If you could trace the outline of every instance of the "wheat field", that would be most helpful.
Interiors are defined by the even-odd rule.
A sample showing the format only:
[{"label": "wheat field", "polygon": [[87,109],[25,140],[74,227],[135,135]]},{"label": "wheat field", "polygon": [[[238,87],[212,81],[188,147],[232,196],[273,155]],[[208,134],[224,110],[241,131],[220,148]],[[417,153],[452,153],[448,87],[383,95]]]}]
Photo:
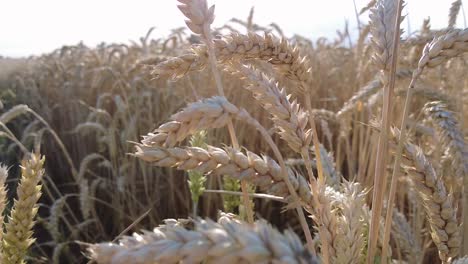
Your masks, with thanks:
[{"label": "wheat field", "polygon": [[257,25],[253,7],[246,19],[234,18],[221,27],[213,27],[216,11],[206,0],[177,0],[181,20],[185,19],[187,27],[174,29],[167,38],[158,37],[151,31],[131,44],[104,44],[91,48],[82,44],[61,47],[50,53],[14,62],[2,59],[0,79],[0,210],[2,217],[0,232],[0,263],[325,263],[468,263],[468,116],[468,29],[456,24],[457,17],[464,15],[461,0],[449,4],[447,27],[440,29],[431,28],[430,19],[423,21],[421,28],[407,36],[401,29],[405,4],[403,0],[373,0],[363,7],[355,7],[362,22],[355,37],[347,27],[338,31],[337,38],[310,40],[300,35],[286,36],[278,24]]}]

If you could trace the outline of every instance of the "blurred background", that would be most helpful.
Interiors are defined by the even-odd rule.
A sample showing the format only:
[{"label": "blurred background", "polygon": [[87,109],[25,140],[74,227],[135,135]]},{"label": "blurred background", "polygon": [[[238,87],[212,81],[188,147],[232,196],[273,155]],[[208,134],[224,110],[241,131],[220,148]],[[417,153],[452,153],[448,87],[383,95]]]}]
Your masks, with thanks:
[{"label": "blurred background", "polygon": [[[189,103],[214,94],[216,90],[213,76],[209,70],[185,72],[179,80],[156,79],[150,67],[187,52],[197,40],[186,27],[176,0],[85,0],[77,1],[41,0],[0,1],[0,107],[0,162],[10,168],[8,181],[9,199],[13,200],[20,172],[19,165],[27,151],[40,146],[41,152],[46,158],[43,188],[34,234],[35,240],[28,257],[29,263],[88,263],[83,243],[111,241],[121,234],[156,227],[166,218],[186,218],[193,215],[215,218],[219,210],[241,214],[240,200],[235,196],[205,192],[196,205],[191,195],[187,172],[153,166],[128,154],[135,151],[133,142],[139,142],[142,136],[156,128]],[[320,151],[328,162],[331,174],[348,179],[355,177],[367,188],[372,184],[378,133],[368,125],[380,112],[383,91],[377,68],[372,62],[373,51],[369,39],[369,13],[356,16],[371,0],[230,0],[208,0],[209,4],[216,4],[214,32],[227,34],[226,29],[230,26],[242,34],[249,32],[260,34],[269,29],[277,37],[283,37],[299,48],[301,56],[309,57],[312,81],[303,92],[279,70],[261,61],[255,61],[254,66],[277,79],[295,99],[302,104],[306,95],[310,97],[312,110],[319,119],[317,135],[324,146]],[[399,124],[407,87],[425,44],[449,24],[449,10],[454,0],[406,0],[403,40],[401,44],[397,78],[394,124]],[[434,151],[433,127],[428,126],[421,110],[427,101],[441,100],[458,112],[468,102],[466,66],[466,59],[458,59],[429,71],[413,99],[411,119],[418,128],[413,141],[433,154],[445,176],[452,174],[451,160],[439,157],[444,151]],[[392,242],[392,249],[406,261],[423,250],[426,263],[436,263],[437,249],[432,243],[422,215],[423,211],[409,184],[402,184],[397,197],[398,210],[408,216],[419,246],[411,246],[410,253],[398,250],[399,244]],[[266,128],[273,128],[269,115],[244,87],[246,83],[230,72],[222,71],[226,96],[233,104],[244,108]],[[303,234],[294,210],[281,213],[284,204],[263,199],[254,199],[256,215],[269,221],[280,230],[290,228],[298,234]],[[274,155],[264,139],[244,122],[236,121],[234,125],[240,145],[257,154]],[[208,177],[205,184],[208,190],[239,191],[240,182],[224,177]],[[306,176],[304,165],[293,165],[299,156],[275,133],[273,139],[298,173]],[[209,130],[204,141],[219,148],[231,142],[226,129]],[[462,6],[455,27],[466,28],[465,13]],[[252,5],[256,8],[250,24],[248,18]],[[466,114],[462,122],[466,131],[468,118]],[[288,46],[287,54],[294,52],[293,46]]]},{"label": "blurred background", "polygon": [[[14,57],[37,55],[49,52],[63,45],[74,45],[81,41],[87,46],[94,46],[102,42],[113,43],[129,43],[129,40],[136,40],[147,32],[150,27],[156,27],[153,33],[155,37],[167,36],[170,30],[184,25],[174,0],[145,0],[123,1],[102,0],[98,1],[89,0],[75,1],[46,0],[42,1],[21,0],[17,1],[5,1],[1,4],[2,14],[0,18],[0,55]],[[239,0],[235,1],[217,1],[215,26],[222,26],[233,17],[243,18],[248,16],[250,7],[255,6],[255,22],[260,25],[267,25],[272,22],[280,25],[286,35],[290,36],[294,33],[313,39],[320,37],[332,38],[336,36],[336,30],[344,28],[345,21],[348,21],[351,35],[356,36],[357,24],[353,0],[295,0],[281,1],[259,0]],[[432,29],[445,27],[448,15],[446,11],[450,8],[451,0],[428,1],[424,0],[408,0],[404,12],[410,14],[404,24],[405,32],[410,33],[419,29],[424,18],[430,17]],[[370,0],[354,0],[357,10],[367,5]],[[466,28],[466,21],[463,10],[458,19],[458,25]],[[367,14],[360,16],[361,22],[368,23],[368,17]]]}]

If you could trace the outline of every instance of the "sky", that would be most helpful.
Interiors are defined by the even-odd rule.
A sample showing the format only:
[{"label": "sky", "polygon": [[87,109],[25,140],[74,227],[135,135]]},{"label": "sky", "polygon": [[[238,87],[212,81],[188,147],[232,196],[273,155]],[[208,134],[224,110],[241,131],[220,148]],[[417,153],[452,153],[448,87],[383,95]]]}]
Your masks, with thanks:
[{"label": "sky", "polygon": [[[177,0],[42,0],[4,0],[0,5],[0,55],[11,57],[38,55],[49,52],[63,45],[72,45],[83,41],[85,45],[94,46],[102,42],[127,43],[131,40],[137,40],[146,33],[149,28],[155,26],[152,36],[156,38],[169,35],[170,29],[184,26],[184,18],[178,9]],[[288,37],[296,33],[315,40],[320,37],[335,38],[337,29],[343,29],[346,19],[352,30],[357,28],[353,0],[208,0],[208,4],[216,4],[216,18],[213,26],[221,26],[233,17],[246,20],[251,6],[255,6],[254,22],[260,25],[267,25],[274,22],[280,26]],[[434,29],[447,26],[449,8],[453,0],[406,0],[407,4],[403,12],[410,19],[402,23],[406,29],[410,24],[410,31],[418,30],[424,18],[431,17],[431,24]],[[366,5],[369,0],[355,0],[358,10]],[[458,27],[466,27],[462,14],[460,14],[457,23]],[[368,13],[359,17],[362,23],[369,22]]]}]

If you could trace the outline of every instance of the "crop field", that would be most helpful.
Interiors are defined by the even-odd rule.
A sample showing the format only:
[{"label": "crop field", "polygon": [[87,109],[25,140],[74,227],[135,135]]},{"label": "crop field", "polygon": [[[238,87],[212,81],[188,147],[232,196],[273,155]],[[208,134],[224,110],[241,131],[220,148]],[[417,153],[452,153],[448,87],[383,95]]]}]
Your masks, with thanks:
[{"label": "crop field", "polygon": [[181,20],[185,19],[187,27],[173,29],[168,37],[155,36],[153,29],[132,44],[102,44],[92,48],[82,44],[61,47],[47,54],[21,59],[0,58],[0,224],[0,263],[159,263],[321,263],[325,264],[344,263],[468,263],[468,55],[468,29],[456,23],[458,16],[464,16],[461,0],[448,2],[446,28],[433,29],[429,18],[412,34],[404,34],[400,24],[405,23],[404,0],[377,0],[355,10],[361,22],[353,34],[347,27],[337,31],[337,38],[311,40],[299,35],[286,36],[278,24],[258,25],[253,7],[246,18],[234,18],[221,27],[213,27],[216,10],[204,0],[177,0]]}]

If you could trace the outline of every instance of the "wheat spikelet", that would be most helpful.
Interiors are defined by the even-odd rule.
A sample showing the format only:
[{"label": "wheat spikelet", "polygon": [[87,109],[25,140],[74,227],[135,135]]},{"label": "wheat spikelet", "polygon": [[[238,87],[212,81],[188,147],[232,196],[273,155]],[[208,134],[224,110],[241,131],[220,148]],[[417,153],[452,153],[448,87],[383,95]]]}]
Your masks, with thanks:
[{"label": "wheat spikelet", "polygon": [[189,104],[186,108],[171,116],[172,121],[165,123],[160,126],[153,132],[143,137],[142,143],[154,146],[166,146],[173,147],[176,143],[181,141],[190,135],[201,130],[217,128],[226,126],[231,118],[234,118],[244,120],[248,114],[244,109],[239,109],[235,106],[227,101],[226,97],[216,96]]},{"label": "wheat spikelet", "polygon": [[314,202],[314,207],[312,213],[312,217],[316,223],[320,226],[316,228],[319,229],[320,235],[321,246],[322,252],[325,247],[328,251],[330,261],[333,261],[337,256],[336,242],[338,225],[337,220],[338,218],[336,209],[332,209],[332,202],[331,197],[327,194],[329,194],[331,188],[327,188],[327,187],[324,183],[319,181],[317,185],[318,191],[317,198],[317,202]]},{"label": "wheat spikelet", "polygon": [[120,244],[104,243],[92,245],[89,249],[92,258],[100,264],[137,263],[141,264],[148,263],[227,263],[317,263],[316,259],[303,246],[295,234],[287,231],[283,234],[279,233],[264,221],[258,221],[250,225],[225,217],[217,223],[210,220],[195,220],[195,230],[189,230],[174,223],[156,228],[151,232],[146,231],[141,234],[135,234],[131,237],[126,237],[121,240]]},{"label": "wheat spikelet", "polygon": [[359,15],[361,15],[372,8],[376,4],[377,0],[372,0],[368,2],[368,4],[359,11]]},{"label": "wheat spikelet", "polygon": [[[232,34],[222,39],[218,39],[214,40],[214,51],[219,62],[223,63],[232,60],[258,59],[267,61],[278,69],[288,77],[303,83],[310,83],[311,71],[308,60],[300,55],[298,49],[294,47],[285,39],[279,39],[271,34],[259,35],[250,33],[246,35],[238,34]],[[179,77],[184,76],[187,72],[201,70],[207,66],[208,62],[207,46],[193,46],[191,51],[181,56],[166,61],[154,66],[153,72],[156,76],[167,77]]]},{"label": "wheat spikelet", "polygon": [[457,18],[460,11],[460,9],[462,2],[461,0],[455,0],[451,5],[450,9],[449,16],[448,28],[454,28],[456,23]]},{"label": "wheat spikelet", "polygon": [[79,196],[80,208],[84,219],[89,219],[91,212],[92,202],[90,199],[90,192],[89,188],[88,181],[87,179],[83,178],[79,184],[79,188],[80,192]]},{"label": "wheat spikelet", "polygon": [[[342,118],[345,114],[350,113],[354,109],[355,109],[358,102],[363,102],[370,97],[375,94],[382,91],[381,88],[383,87],[382,78],[382,74],[378,74],[364,86],[359,89],[351,98],[346,101],[341,109],[336,114],[338,118]],[[396,76],[398,79],[402,79],[411,77],[412,72],[404,69],[397,71]]]},{"label": "wheat spikelet", "polygon": [[[394,39],[394,31],[398,8],[397,1],[389,0],[382,0],[377,2],[376,5],[371,10],[370,18],[372,26],[371,29],[371,43],[375,53],[372,58],[378,69],[385,71],[390,71],[391,58],[393,57],[393,50],[392,50]],[[400,31],[399,35],[401,35]]]},{"label": "wheat spikelet", "polygon": [[7,201],[7,194],[6,189],[5,182],[8,176],[8,169],[1,164],[0,165],[0,260],[3,253],[1,242],[3,240],[4,228],[3,230],[4,220],[4,213]]},{"label": "wheat spikelet", "polygon": [[62,237],[62,233],[60,231],[60,219],[63,215],[63,208],[66,204],[66,200],[69,196],[66,195],[59,198],[55,200],[50,209],[49,218],[47,225],[47,228],[54,241],[60,241]]},{"label": "wheat spikelet", "polygon": [[453,261],[452,264],[468,264],[468,256],[464,256],[466,257],[459,258]]},{"label": "wheat spikelet", "polygon": [[[429,101],[441,101],[446,104],[450,108],[454,108],[455,104],[455,99],[450,95],[446,92],[442,90],[436,89],[429,87],[418,85],[413,88],[412,87],[412,92],[413,96],[420,96]],[[396,95],[401,96],[406,96],[407,90],[408,89],[400,89],[396,91]]]},{"label": "wheat spikelet", "polygon": [[84,122],[79,124],[70,132],[73,133],[82,133],[88,131],[95,131],[99,133],[104,135],[106,134],[108,130],[100,123],[96,122]]},{"label": "wheat spikelet", "polygon": [[20,115],[21,115],[30,111],[30,109],[27,105],[21,104],[15,106],[0,116],[0,122],[5,124],[9,122]]},{"label": "wheat spikelet", "polygon": [[[245,180],[257,186],[263,191],[269,194],[286,197],[290,197],[290,193],[284,180],[281,175],[281,170],[279,165],[272,159],[265,156],[263,158],[249,151],[245,154],[238,150],[231,148],[225,150],[208,145],[207,149],[203,149],[195,147],[171,148],[164,148],[142,144],[136,146],[137,150],[135,156],[141,159],[154,164],[155,166],[170,167],[176,167],[181,170],[191,170],[218,175],[226,175],[241,180]],[[302,176],[295,175],[291,170],[288,176],[294,188],[303,202],[307,205],[311,200],[311,194],[306,181]]]},{"label": "wheat spikelet", "polygon": [[41,194],[41,185],[39,184],[44,172],[43,168],[45,160],[37,153],[32,153],[29,158],[22,161],[22,174],[21,181],[17,189],[17,199],[15,199],[9,220],[5,227],[6,232],[3,239],[3,262],[8,264],[11,263],[24,263],[24,258],[30,245],[35,241],[32,237],[32,228],[34,224],[34,218],[37,212],[38,208],[36,204]]},{"label": "wheat spikelet", "polygon": [[418,263],[420,255],[422,249],[415,237],[410,225],[407,220],[404,214],[399,211],[395,209],[393,214],[392,235],[400,250],[405,258],[412,263]]},{"label": "wheat spikelet", "polygon": [[247,83],[246,89],[252,92],[254,96],[270,114],[275,125],[279,130],[279,134],[288,144],[296,152],[300,153],[303,148],[307,148],[312,136],[310,130],[306,128],[308,121],[307,113],[303,111],[297,101],[290,102],[290,97],[284,88],[280,89],[277,82],[273,79],[269,78],[261,72],[253,68],[238,64],[228,69]]},{"label": "wheat spikelet", "polygon": [[208,8],[207,1],[205,0],[177,0],[182,4],[178,6],[179,10],[188,18],[185,22],[192,32],[199,34],[205,37],[206,32],[204,28],[207,27],[213,23],[215,17],[214,14],[215,7],[214,5]]},{"label": "wheat spikelet", "polygon": [[[453,198],[451,194],[447,193],[443,180],[437,176],[435,171],[430,162],[423,153],[420,148],[406,141],[404,147],[404,156],[403,163],[409,166],[406,170],[410,176],[416,190],[423,203],[426,214],[431,230],[431,236],[439,251],[439,256],[443,263],[449,262],[451,258],[456,257],[459,251],[461,238],[459,228],[456,217],[456,209],[453,205]],[[393,130],[394,139],[399,137],[399,131]]]},{"label": "wheat spikelet", "polygon": [[413,74],[413,80],[415,80],[421,75],[424,68],[427,67],[431,68],[437,66],[441,64],[449,59],[453,58],[467,51],[468,49],[468,29],[461,30],[453,29],[446,32],[435,38],[429,43],[424,47],[423,53],[418,63],[418,67]]},{"label": "wheat spikelet", "polygon": [[320,152],[320,157],[322,161],[323,171],[327,186],[329,186],[336,189],[339,187],[342,177],[342,175],[336,168],[333,156],[333,154],[328,152],[326,148],[321,144],[319,145],[321,154]]},{"label": "wheat spikelet", "polygon": [[448,109],[447,105],[440,101],[425,103],[424,110],[425,114],[432,119],[437,129],[436,129],[438,133],[442,147],[446,151],[446,155],[452,160],[452,165],[454,169],[457,182],[463,179],[463,177],[468,177],[468,149],[465,143],[462,131],[455,113],[449,110]]},{"label": "wheat spikelet", "polygon": [[362,101],[374,94],[382,87],[382,84],[380,80],[380,76],[378,76],[363,87],[358,91],[347,101],[345,103],[341,109],[337,112],[338,117],[340,117],[347,113],[348,113],[354,109],[359,101]]},{"label": "wheat spikelet", "polygon": [[344,188],[341,200],[338,202],[338,206],[341,212],[338,218],[338,228],[334,248],[336,248],[336,257],[333,263],[361,263],[365,246],[365,239],[364,235],[365,227],[364,213],[366,192],[362,191],[359,183],[344,183]]}]

